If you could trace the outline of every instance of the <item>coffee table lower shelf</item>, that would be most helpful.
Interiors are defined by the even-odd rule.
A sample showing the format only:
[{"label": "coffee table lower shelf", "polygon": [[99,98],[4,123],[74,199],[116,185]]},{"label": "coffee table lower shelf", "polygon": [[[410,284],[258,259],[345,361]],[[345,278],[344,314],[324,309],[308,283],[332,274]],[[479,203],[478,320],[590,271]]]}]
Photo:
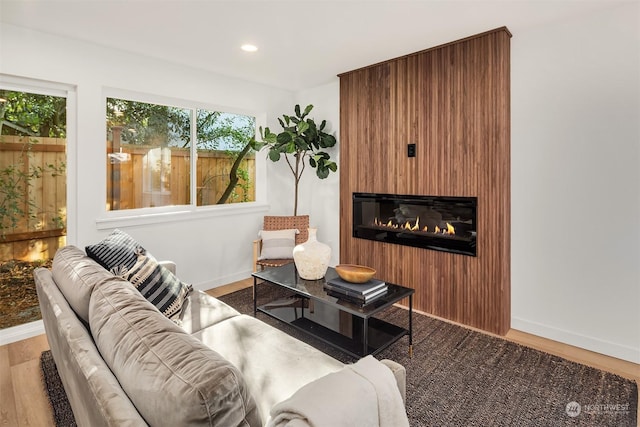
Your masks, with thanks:
[{"label": "coffee table lower shelf", "polygon": [[[266,304],[257,307],[257,311],[261,312],[273,318],[289,325],[316,338],[355,357],[362,357],[370,354],[375,355],[410,332],[406,329],[401,327],[373,317],[367,319],[368,327],[367,348],[365,352],[361,333],[359,339],[354,339],[322,325],[306,317],[301,316],[303,309],[290,307],[286,310],[282,308],[266,308],[271,304]],[[353,315],[353,320],[364,324],[364,319]]]}]

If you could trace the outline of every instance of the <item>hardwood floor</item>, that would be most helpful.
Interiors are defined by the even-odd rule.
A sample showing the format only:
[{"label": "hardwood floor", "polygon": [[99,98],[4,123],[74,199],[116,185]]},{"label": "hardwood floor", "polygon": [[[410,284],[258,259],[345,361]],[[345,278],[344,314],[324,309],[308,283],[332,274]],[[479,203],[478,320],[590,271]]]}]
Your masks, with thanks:
[{"label": "hardwood floor", "polygon": [[[45,334],[6,345],[0,347],[0,427],[53,426],[53,418],[40,376],[39,359],[41,352],[49,348]],[[511,330],[505,338],[512,341],[594,367],[634,380],[640,385],[640,365],[617,359],[517,331]],[[216,297],[252,286],[252,279],[246,279],[207,291],[209,294]]]},{"label": "hardwood floor", "polygon": [[0,347],[0,426],[53,426],[53,417],[40,375],[39,357],[42,352],[49,348],[45,334],[6,345]]}]

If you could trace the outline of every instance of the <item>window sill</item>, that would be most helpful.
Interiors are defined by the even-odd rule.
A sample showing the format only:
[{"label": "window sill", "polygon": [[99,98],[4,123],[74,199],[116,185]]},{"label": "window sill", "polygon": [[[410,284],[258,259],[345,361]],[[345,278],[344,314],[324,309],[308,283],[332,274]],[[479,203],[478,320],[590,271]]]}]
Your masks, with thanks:
[{"label": "window sill", "polygon": [[165,223],[177,221],[211,218],[242,214],[254,214],[268,211],[270,206],[266,203],[256,202],[247,202],[249,203],[219,205],[219,206],[198,207],[184,206],[166,208],[169,210],[158,212],[149,212],[149,209],[138,209],[123,211],[107,212],[104,217],[96,219],[96,227],[100,230],[122,227]]}]

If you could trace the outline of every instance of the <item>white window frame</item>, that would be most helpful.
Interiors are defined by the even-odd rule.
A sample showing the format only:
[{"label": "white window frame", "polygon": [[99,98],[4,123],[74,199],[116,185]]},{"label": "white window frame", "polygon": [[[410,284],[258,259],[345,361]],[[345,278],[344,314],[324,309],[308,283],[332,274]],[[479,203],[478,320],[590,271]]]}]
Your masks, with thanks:
[{"label": "white window frame", "polygon": [[[77,245],[78,228],[77,177],[77,89],[75,85],[41,80],[0,73],[0,88],[7,90],[25,92],[66,98],[67,119],[66,128],[66,187],[67,191],[66,210],[66,243]],[[0,330],[0,345],[4,345],[44,333],[44,324],[42,320],[35,321]]]},{"label": "white window frame", "polygon": [[[106,207],[102,217],[96,218],[96,225],[98,229],[112,229],[118,227],[122,227],[161,223],[201,218],[221,217],[245,212],[249,213],[266,212],[269,207],[266,201],[266,159],[260,155],[256,155],[255,176],[255,201],[218,205],[197,206],[194,201],[196,200],[196,163],[197,159],[196,126],[195,114],[197,109],[212,111],[218,111],[255,117],[256,123],[256,132],[260,126],[265,127],[266,119],[266,113],[262,113],[206,103],[113,88],[104,88],[102,96],[102,110],[106,120],[106,109],[107,97],[187,109],[192,109],[190,156],[191,175],[190,180],[190,205],[166,206],[109,211],[106,210],[107,201],[106,186],[103,192],[102,205]],[[103,170],[106,177],[106,162]]]}]

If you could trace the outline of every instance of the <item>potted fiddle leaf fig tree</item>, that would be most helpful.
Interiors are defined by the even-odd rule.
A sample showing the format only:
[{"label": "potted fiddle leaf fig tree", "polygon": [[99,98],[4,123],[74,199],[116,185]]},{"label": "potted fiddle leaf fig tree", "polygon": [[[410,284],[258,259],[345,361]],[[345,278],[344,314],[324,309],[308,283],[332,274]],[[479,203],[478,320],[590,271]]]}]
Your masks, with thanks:
[{"label": "potted fiddle leaf fig tree", "polygon": [[261,126],[259,130],[262,141],[252,140],[251,144],[253,149],[258,151],[266,147],[268,151],[268,158],[275,163],[284,157],[294,178],[294,216],[297,215],[298,195],[299,182],[307,164],[316,170],[317,177],[321,179],[327,178],[330,172],[336,172],[337,164],[331,160],[329,155],[324,149],[336,146],[336,137],[324,131],[326,124],[325,119],[318,126],[315,121],[308,116],[314,105],[308,105],[302,112],[299,105],[295,105],[293,116],[285,115],[277,119],[283,129],[281,133],[274,133],[267,127],[263,130]]}]

